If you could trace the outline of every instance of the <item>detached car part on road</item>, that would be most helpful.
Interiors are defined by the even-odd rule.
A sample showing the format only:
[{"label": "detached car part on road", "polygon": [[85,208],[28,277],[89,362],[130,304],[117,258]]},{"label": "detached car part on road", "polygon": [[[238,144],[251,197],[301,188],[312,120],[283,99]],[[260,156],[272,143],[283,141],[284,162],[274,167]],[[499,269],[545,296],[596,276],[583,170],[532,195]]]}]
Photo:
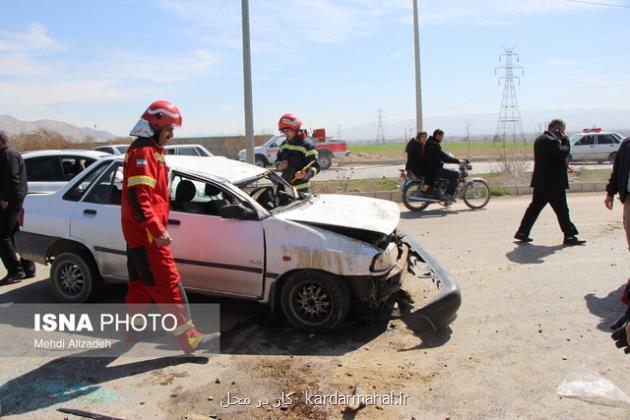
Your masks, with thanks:
[{"label": "detached car part on road", "polygon": [[[351,307],[375,310],[392,306],[392,300],[398,301],[403,316],[426,320],[437,330],[453,321],[461,301],[459,288],[446,270],[418,243],[397,231],[400,215],[398,204],[387,201],[352,196],[330,195],[300,197],[294,188],[273,172],[256,166],[220,157],[197,158],[167,155],[171,185],[171,210],[168,229],[174,240],[172,248],[185,287],[191,291],[253,300],[268,304],[274,312],[281,309],[290,323],[300,329],[313,332],[329,330],[344,320]],[[54,293],[62,302],[83,302],[89,300],[103,281],[127,281],[125,244],[120,227],[120,203],[122,187],[122,155],[101,160],[54,194],[28,196],[24,205],[24,223],[15,240],[22,257],[51,264],[50,281]],[[437,291],[432,299],[417,309],[402,288],[404,282],[422,281],[431,278]]]}]

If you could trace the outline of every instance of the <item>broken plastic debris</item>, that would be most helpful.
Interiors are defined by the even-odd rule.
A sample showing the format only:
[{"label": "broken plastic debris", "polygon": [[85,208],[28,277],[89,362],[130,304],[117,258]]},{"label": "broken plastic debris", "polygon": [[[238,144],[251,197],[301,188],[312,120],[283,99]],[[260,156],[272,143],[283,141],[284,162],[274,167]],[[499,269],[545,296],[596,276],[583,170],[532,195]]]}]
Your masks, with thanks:
[{"label": "broken plastic debris", "polygon": [[595,371],[590,369],[585,366],[580,366],[571,370],[557,389],[557,395],[565,397],[571,397],[581,399],[591,399],[602,398],[614,401],[620,401],[630,403],[630,397],[609,380],[605,378]]}]

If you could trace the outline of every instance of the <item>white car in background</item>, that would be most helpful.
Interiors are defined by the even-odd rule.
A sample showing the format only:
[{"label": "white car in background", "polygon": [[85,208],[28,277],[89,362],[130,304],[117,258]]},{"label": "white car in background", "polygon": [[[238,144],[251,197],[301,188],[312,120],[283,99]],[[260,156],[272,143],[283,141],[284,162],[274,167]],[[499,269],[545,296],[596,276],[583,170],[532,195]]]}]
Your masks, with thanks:
[{"label": "white car in background", "polygon": [[571,148],[569,159],[574,162],[579,161],[583,161],[614,162],[618,149],[623,138],[619,133],[602,131],[600,128],[586,129],[581,133],[571,135],[569,139]]},{"label": "white car in background", "polygon": [[[268,304],[273,312],[280,309],[295,328],[313,332],[329,330],[343,321],[351,307],[372,310],[398,302],[400,310],[407,316],[429,322],[436,329],[447,325],[454,320],[461,301],[459,288],[450,275],[419,243],[398,231],[400,208],[394,202],[354,196],[328,195],[299,196],[295,189],[275,173],[259,167],[221,157],[199,158],[167,155],[166,161],[170,169],[171,201],[168,230],[173,239],[172,250],[185,287],[198,292],[253,300]],[[101,280],[127,281],[126,248],[120,225],[123,156],[105,158],[53,195],[29,195],[24,202],[24,222],[16,237],[17,248],[23,257],[42,263],[51,263],[50,280],[53,292],[60,301],[74,303],[87,301],[97,290]],[[408,295],[402,288],[403,284],[425,284],[424,294],[433,288],[434,292],[415,310]]]},{"label": "white car in background", "polygon": [[102,152],[86,150],[77,150],[68,149],[64,150],[42,150],[22,153],[22,157],[24,161],[26,168],[28,184],[28,193],[43,193],[56,191],[92,164],[99,159],[108,155]]},{"label": "white car in background", "polygon": [[[206,157],[213,156],[213,154],[200,144],[175,144],[165,146],[165,153],[168,155],[197,156],[202,156]],[[117,145],[98,146],[94,150],[100,151],[115,155],[124,155],[129,148],[129,144],[121,144]]]}]

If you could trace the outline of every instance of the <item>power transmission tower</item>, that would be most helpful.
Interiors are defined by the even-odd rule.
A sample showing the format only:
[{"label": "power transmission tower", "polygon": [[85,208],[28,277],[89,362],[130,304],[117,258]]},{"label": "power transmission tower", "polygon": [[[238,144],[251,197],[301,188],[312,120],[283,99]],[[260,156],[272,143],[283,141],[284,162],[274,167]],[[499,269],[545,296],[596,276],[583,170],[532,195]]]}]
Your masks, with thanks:
[{"label": "power transmission tower", "polygon": [[378,114],[377,119],[378,120],[378,124],[376,142],[379,143],[385,143],[385,138],[383,124],[383,112],[382,108],[377,110]]},{"label": "power transmission tower", "polygon": [[504,88],[500,108],[496,133],[494,142],[501,141],[505,147],[506,140],[511,139],[515,145],[519,141],[525,142],[525,137],[523,131],[521,117],[514,80],[518,80],[520,85],[520,77],[514,75],[515,69],[518,73],[519,69],[524,76],[524,68],[518,65],[514,65],[514,57],[516,57],[516,61],[519,62],[519,55],[513,52],[517,46],[510,48],[502,47],[504,51],[498,58],[501,63],[505,57],[505,64],[495,68],[495,75],[497,75],[497,70],[503,70],[505,73],[499,77],[499,84],[504,81]]}]

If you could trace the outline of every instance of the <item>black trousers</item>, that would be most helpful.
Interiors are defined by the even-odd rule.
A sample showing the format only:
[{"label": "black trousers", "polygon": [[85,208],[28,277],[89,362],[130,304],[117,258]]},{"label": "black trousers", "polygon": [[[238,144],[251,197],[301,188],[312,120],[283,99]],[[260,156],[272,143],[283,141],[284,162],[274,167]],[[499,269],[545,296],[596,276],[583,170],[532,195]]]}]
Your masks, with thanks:
[{"label": "black trousers", "polygon": [[550,204],[556,215],[561,229],[566,237],[577,235],[578,231],[570,219],[568,206],[566,200],[566,191],[562,190],[554,192],[548,192],[538,189],[534,189],[532,200],[523,217],[518,232],[528,236],[532,228],[540,213],[546,204]]},{"label": "black trousers", "polygon": [[457,186],[457,182],[459,178],[459,172],[451,169],[440,168],[437,173],[437,178],[443,178],[448,180],[448,185],[446,191],[446,195],[454,195]]},{"label": "black trousers", "polygon": [[21,207],[12,206],[6,209],[0,209],[0,258],[7,271],[7,275],[16,275],[22,273],[31,274],[35,274],[35,266],[32,261],[24,260],[18,257],[15,245],[14,235],[18,228],[18,218]]}]

